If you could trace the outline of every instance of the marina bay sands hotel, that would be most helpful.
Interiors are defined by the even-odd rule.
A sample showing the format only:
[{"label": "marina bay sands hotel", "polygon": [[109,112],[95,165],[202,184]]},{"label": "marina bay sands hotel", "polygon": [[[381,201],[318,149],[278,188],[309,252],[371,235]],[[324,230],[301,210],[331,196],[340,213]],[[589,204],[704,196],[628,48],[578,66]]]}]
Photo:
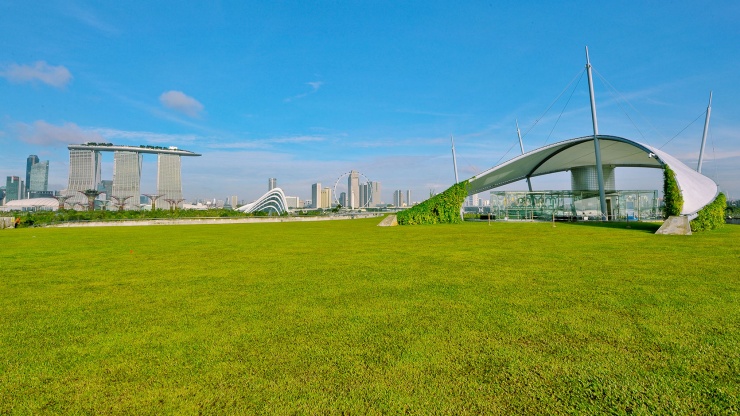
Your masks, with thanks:
[{"label": "marina bay sands hotel", "polygon": [[[167,209],[172,204],[181,205],[182,201],[181,156],[200,156],[202,155],[175,147],[113,145],[109,143],[88,143],[68,146],[70,153],[69,176],[67,193],[70,197],[68,203],[87,203],[87,198],[79,193],[88,190],[101,190],[107,193],[107,197],[125,201],[124,209],[138,209],[141,195],[140,190],[143,153],[157,154],[157,207]],[[112,187],[106,190],[101,177],[101,152],[114,152],[114,161]]]}]

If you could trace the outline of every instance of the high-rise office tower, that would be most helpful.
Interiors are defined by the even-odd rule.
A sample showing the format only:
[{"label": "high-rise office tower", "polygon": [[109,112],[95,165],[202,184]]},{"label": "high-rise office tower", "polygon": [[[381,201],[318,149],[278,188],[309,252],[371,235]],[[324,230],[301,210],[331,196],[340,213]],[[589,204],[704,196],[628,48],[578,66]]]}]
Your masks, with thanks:
[{"label": "high-rise office tower", "polygon": [[369,181],[370,195],[370,202],[367,206],[376,207],[382,205],[381,190],[381,186],[380,182]]},{"label": "high-rise office tower", "polygon": [[31,172],[32,168],[35,164],[39,163],[39,159],[37,155],[29,155],[27,159],[26,172],[25,184],[27,188],[31,189]]},{"label": "high-rise office tower", "polygon": [[101,157],[100,152],[96,150],[80,149],[70,149],[70,156],[69,175],[67,193],[71,198],[66,202],[72,205],[75,203],[80,203],[87,204],[88,200],[85,196],[79,193],[92,189],[96,189],[101,179]]},{"label": "high-rise office tower", "polygon": [[359,207],[360,199],[359,174],[356,170],[352,170],[349,175],[348,180],[347,203],[347,207],[353,209]]},{"label": "high-rise office tower", "polygon": [[32,192],[46,192],[48,189],[48,181],[49,161],[44,161],[42,162],[37,162],[32,165],[29,177],[30,177],[30,182],[27,183],[29,194]]},{"label": "high-rise office tower", "polygon": [[411,206],[412,202],[411,195],[411,190],[407,190],[406,193],[406,197],[405,201],[408,206]]},{"label": "high-rise office tower", "polygon": [[325,208],[322,204],[322,190],[321,183],[316,183],[312,185],[312,207],[315,208]]},{"label": "high-rise office tower", "polygon": [[5,203],[15,200],[23,199],[24,189],[24,185],[22,180],[17,176],[7,176],[6,180]]},{"label": "high-rise office tower", "polygon": [[268,191],[272,190],[277,187],[277,179],[275,178],[269,178],[268,181]]},{"label": "high-rise office tower", "polygon": [[[182,198],[181,160],[180,155],[166,154],[158,154],[157,159],[158,168],[157,181],[157,192],[160,196],[156,205],[163,209],[169,209],[171,204],[168,200],[173,201],[180,201]],[[178,206],[181,206],[181,202],[178,202]]]},{"label": "high-rise office tower", "polygon": [[403,197],[403,191],[399,189],[399,190],[394,191],[394,206],[398,207],[402,207],[404,202]]},{"label": "high-rise office tower", "polygon": [[341,192],[339,196],[339,203],[341,206],[346,208],[347,206],[347,193],[343,192]]},{"label": "high-rise office tower", "polygon": [[323,208],[328,209],[332,208],[333,201],[332,198],[332,189],[327,187],[328,188],[323,188],[321,192],[321,204]]},{"label": "high-rise office tower", "polygon": [[363,208],[367,206],[369,197],[369,187],[367,183],[363,183],[365,184],[360,184],[360,192],[359,207]]},{"label": "high-rise office tower", "polygon": [[140,188],[142,158],[140,153],[131,151],[114,151],[114,158],[112,196],[118,198],[124,198],[129,197],[125,203],[125,209],[137,209],[139,206],[139,201],[141,197]]}]

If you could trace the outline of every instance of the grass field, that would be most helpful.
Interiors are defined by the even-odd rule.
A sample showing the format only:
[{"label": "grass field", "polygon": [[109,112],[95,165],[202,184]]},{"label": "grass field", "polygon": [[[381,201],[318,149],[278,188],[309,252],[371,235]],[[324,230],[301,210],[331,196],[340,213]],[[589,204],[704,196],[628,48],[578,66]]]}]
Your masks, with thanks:
[{"label": "grass field", "polygon": [[377,227],[378,219],[305,223],[5,230],[0,237],[0,414],[213,414],[292,413],[599,414],[735,414],[740,409],[740,225],[688,237],[653,235],[657,224],[588,225],[536,223],[469,223],[453,226]]}]

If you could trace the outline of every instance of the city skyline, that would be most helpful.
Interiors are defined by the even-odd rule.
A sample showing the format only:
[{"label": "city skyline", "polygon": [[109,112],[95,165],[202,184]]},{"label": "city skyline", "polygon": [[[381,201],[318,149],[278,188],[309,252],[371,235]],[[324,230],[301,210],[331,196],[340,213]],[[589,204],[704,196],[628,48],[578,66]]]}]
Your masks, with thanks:
[{"label": "city skyline", "polygon": [[[565,8],[557,4],[490,6],[486,3],[450,5],[415,2],[402,4],[308,5],[297,2],[257,7],[253,4],[198,6],[133,2],[126,5],[40,4],[7,3],[0,6],[0,34],[6,41],[0,55],[0,147],[0,177],[24,176],[23,160],[32,154],[49,161],[48,189],[65,189],[69,167],[66,145],[90,141],[187,147],[204,156],[182,166],[183,197],[192,200],[235,195],[252,201],[264,193],[264,178],[276,177],[287,194],[310,200],[312,183],[333,184],[342,172],[356,169],[389,190],[408,189],[416,196],[443,191],[454,182],[449,136],[454,135],[461,181],[517,155],[516,120],[522,129],[525,150],[591,133],[588,94],[580,74],[585,64],[584,47],[588,44],[596,77],[596,100],[601,132],[631,138],[664,149],[692,167],[696,166],[709,91],[715,91],[703,172],[718,183],[731,199],[740,197],[740,133],[737,77],[740,5],[722,1],[703,8],[692,2],[677,2],[669,8],[638,3],[625,6],[576,2]],[[660,172],[617,172],[616,187],[661,189]],[[569,189],[569,176],[533,178],[534,189]],[[156,165],[143,163],[141,193],[156,193]],[[102,171],[112,172],[113,155],[101,156]],[[588,30],[587,20],[611,30]],[[511,184],[508,189],[526,189],[526,184]],[[139,24],[143,15],[153,24]]]}]

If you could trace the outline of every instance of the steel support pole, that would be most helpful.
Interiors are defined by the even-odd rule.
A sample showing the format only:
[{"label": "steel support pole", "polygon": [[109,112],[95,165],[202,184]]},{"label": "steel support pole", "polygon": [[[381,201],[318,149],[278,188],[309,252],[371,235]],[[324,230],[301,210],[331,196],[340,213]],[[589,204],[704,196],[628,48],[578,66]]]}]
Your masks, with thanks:
[{"label": "steel support pole", "polygon": [[586,66],[588,79],[590,98],[594,138],[595,159],[597,174],[601,212],[602,216],[602,220],[608,220],[607,214],[602,164],[600,146],[598,135],[598,126],[594,93],[592,75],[592,71],[588,51],[588,47],[586,47],[586,54],[587,62]]},{"label": "steel support pole", "polygon": [[712,91],[710,91],[709,103],[707,108],[701,146],[697,168],[697,173],[701,173],[702,168],[703,156],[709,124],[711,112]]}]

